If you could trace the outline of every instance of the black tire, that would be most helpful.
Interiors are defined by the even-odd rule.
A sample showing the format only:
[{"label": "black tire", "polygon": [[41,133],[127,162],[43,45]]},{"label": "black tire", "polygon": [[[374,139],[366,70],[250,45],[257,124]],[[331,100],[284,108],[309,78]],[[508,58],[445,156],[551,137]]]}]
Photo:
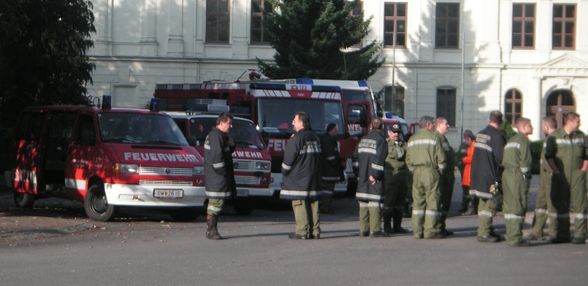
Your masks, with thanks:
[{"label": "black tire", "polygon": [[14,191],[13,193],[15,205],[19,208],[27,209],[31,209],[33,206],[36,199],[37,198],[33,195],[26,193],[18,192]]},{"label": "black tire", "polygon": [[176,208],[169,211],[170,216],[171,216],[174,221],[183,222],[191,222],[195,221],[200,213],[200,210],[196,208],[188,207],[183,207],[181,208]]},{"label": "black tire", "polygon": [[234,206],[233,207],[236,213],[236,214],[244,216],[250,215],[253,211],[253,206],[248,202],[236,202]]},{"label": "black tire", "polygon": [[85,212],[89,218],[93,220],[105,222],[110,220],[115,216],[116,207],[112,205],[109,205],[106,196],[103,185],[99,184],[100,185],[92,185],[89,189],[84,201],[84,208]]}]

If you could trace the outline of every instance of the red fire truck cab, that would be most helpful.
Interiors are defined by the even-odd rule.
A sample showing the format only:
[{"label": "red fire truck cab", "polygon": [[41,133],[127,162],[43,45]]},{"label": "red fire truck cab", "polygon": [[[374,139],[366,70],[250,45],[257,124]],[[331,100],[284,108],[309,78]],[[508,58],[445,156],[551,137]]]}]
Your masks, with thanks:
[{"label": "red fire truck cab", "polygon": [[[251,120],[240,117],[234,117],[233,122],[233,127],[229,133],[236,145],[235,151],[233,153],[235,180],[237,190],[236,195],[237,199],[233,203],[233,207],[238,214],[249,214],[252,210],[251,202],[247,199],[259,197],[272,197],[274,194],[274,190],[270,188],[271,176],[271,157],[267,146],[256,129],[255,124]],[[200,153],[204,155],[204,142],[208,133],[215,127],[218,114],[210,113],[207,111],[189,111],[187,112],[167,112],[175,121],[191,146],[195,146]],[[208,104],[203,104],[204,107],[215,106]],[[226,106],[226,111],[229,111],[228,106],[224,105],[219,106]]]},{"label": "red fire truck cab", "polygon": [[109,107],[109,100],[105,100],[103,109],[85,106],[51,106],[28,108],[21,115],[17,130],[17,152],[13,183],[15,203],[20,207],[31,207],[36,199],[41,197],[58,196],[82,201],[87,215],[93,220],[109,221],[120,207],[163,207],[169,210],[172,217],[184,220],[194,220],[198,212],[194,207],[202,207],[205,200],[203,168],[203,159],[196,150],[190,146],[170,116],[163,113],[136,109],[115,109]]}]

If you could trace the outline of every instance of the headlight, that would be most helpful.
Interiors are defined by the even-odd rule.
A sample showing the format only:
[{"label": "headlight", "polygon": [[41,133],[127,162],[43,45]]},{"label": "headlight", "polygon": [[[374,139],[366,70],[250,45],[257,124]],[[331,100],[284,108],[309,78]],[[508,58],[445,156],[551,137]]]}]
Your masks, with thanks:
[{"label": "headlight", "polygon": [[256,162],[255,165],[255,169],[258,170],[267,171],[265,170],[270,170],[271,164],[270,162]]},{"label": "headlight", "polygon": [[204,170],[203,166],[197,166],[193,167],[192,171],[193,175],[202,175],[204,174]]},{"label": "headlight", "polygon": [[113,170],[115,173],[126,174],[134,174],[138,173],[139,167],[139,165],[135,164],[125,164],[117,163],[113,165]]}]

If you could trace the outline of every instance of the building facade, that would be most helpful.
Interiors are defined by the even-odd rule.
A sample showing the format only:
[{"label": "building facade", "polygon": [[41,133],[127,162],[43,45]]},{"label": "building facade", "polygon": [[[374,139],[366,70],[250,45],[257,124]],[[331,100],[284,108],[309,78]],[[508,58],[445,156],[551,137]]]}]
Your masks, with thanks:
[{"label": "building facade", "polygon": [[[368,81],[373,91],[380,95],[385,109],[394,111],[411,122],[423,115],[446,116],[453,127],[450,136],[454,144],[458,143],[462,129],[480,130],[486,123],[488,112],[497,109],[504,112],[509,121],[521,116],[529,117],[536,128],[532,138],[540,139],[540,121],[543,116],[552,114],[559,118],[565,111],[577,111],[586,119],[588,115],[588,9],[588,0],[363,0],[362,17],[371,18],[371,30],[365,41],[376,39],[384,45],[385,64]],[[266,0],[94,0],[95,27],[94,47],[89,53],[96,66],[93,76],[93,84],[87,87],[91,96],[113,95],[113,105],[123,107],[141,107],[147,104],[157,83],[193,83],[208,80],[237,80],[249,69],[258,67],[256,59],[272,60],[273,50],[264,37],[263,20],[272,10]]]}]

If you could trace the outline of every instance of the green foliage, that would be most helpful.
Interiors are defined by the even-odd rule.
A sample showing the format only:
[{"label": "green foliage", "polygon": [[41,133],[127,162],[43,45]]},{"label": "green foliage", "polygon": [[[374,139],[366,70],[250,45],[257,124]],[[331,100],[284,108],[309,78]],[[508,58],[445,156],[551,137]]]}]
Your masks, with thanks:
[{"label": "green foliage", "polygon": [[93,44],[90,38],[95,29],[91,2],[87,0],[1,0],[0,5],[0,62],[0,112],[4,122],[11,123],[23,107],[31,105],[52,104],[60,103],[79,104],[87,103],[85,84],[91,81],[91,73],[94,67],[89,61],[86,52]]},{"label": "green foliage", "polygon": [[380,56],[381,44],[374,41],[355,50],[349,51],[341,51],[361,42],[369,30],[370,19],[366,21],[359,17],[352,16],[352,10],[360,5],[360,1],[334,0],[283,0],[272,2],[277,12],[267,20],[271,44],[276,51],[274,58],[276,64],[271,64],[258,59],[258,64],[262,72],[271,78],[289,78],[304,77],[338,79],[365,79],[374,74],[384,61]]}]

